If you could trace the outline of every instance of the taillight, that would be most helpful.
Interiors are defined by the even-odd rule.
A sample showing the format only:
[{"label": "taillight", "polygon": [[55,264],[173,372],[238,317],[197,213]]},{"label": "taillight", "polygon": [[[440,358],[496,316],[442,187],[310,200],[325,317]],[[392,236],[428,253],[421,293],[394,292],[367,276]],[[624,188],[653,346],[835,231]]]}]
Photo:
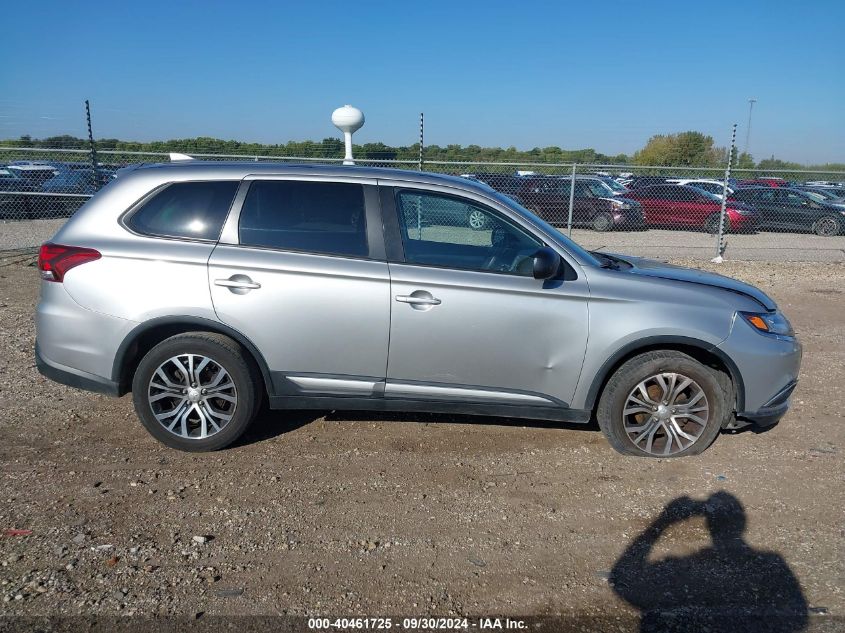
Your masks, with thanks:
[{"label": "taillight", "polygon": [[62,282],[65,275],[70,269],[85,263],[100,259],[101,255],[97,250],[88,248],[69,246],[51,243],[45,243],[40,248],[38,260],[38,266],[43,280],[49,281]]}]

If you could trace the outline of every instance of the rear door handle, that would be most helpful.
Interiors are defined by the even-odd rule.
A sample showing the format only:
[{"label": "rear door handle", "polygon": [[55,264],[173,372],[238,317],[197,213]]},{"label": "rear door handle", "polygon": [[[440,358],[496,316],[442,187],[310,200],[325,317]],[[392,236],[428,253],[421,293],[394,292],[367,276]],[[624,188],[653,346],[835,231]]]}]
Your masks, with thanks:
[{"label": "rear door handle", "polygon": [[215,279],[214,284],[218,286],[229,288],[233,292],[237,294],[242,294],[247,291],[261,288],[261,284],[252,280],[248,276],[239,274],[237,275],[233,275],[227,279]]},{"label": "rear door handle", "polygon": [[395,301],[415,305],[440,305],[442,300],[432,297],[425,297],[409,295],[395,295]]}]

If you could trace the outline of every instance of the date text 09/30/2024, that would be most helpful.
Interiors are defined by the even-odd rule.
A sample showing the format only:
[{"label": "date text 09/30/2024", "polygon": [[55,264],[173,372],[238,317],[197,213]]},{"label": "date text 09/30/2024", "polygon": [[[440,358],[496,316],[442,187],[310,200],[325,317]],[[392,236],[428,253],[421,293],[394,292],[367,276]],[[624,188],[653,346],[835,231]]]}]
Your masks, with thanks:
[{"label": "date text 09/30/2024", "polygon": [[439,618],[435,617],[409,617],[398,619],[385,617],[356,618],[308,618],[308,628],[312,630],[388,630],[394,628],[408,630],[519,630],[527,628],[525,621],[520,619],[490,617],[473,619],[456,617]]}]

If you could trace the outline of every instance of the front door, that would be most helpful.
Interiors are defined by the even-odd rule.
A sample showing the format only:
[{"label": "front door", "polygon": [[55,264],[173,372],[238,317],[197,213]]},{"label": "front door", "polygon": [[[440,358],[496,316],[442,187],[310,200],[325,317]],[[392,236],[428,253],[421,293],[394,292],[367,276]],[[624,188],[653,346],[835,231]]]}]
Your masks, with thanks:
[{"label": "front door", "polygon": [[387,359],[390,301],[389,273],[383,257],[383,240],[376,187],[357,183],[281,180],[252,180],[240,211],[234,243],[220,243],[211,254],[208,267],[214,309],[219,319],[245,335],[262,353],[268,365],[276,396],[342,396],[381,397]]},{"label": "front door", "polygon": [[[505,215],[472,199],[408,188],[384,191],[381,197],[395,203],[402,254],[400,262],[390,263],[392,316],[385,397],[523,406],[567,407],[574,392],[585,353],[588,324],[588,288],[583,276],[577,278],[574,269],[554,280],[534,280],[532,273],[533,254],[545,243]],[[483,231],[435,223],[442,209],[455,205],[477,207],[491,220]]]}]

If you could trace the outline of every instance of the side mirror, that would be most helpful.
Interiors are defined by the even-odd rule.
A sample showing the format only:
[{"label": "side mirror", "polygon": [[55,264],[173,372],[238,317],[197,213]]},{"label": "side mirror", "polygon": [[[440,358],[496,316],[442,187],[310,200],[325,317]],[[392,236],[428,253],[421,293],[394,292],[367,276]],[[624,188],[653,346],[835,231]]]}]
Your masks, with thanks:
[{"label": "side mirror", "polygon": [[555,251],[548,247],[543,247],[536,252],[533,257],[533,277],[536,279],[548,279],[554,277],[560,269],[561,259],[560,255]]}]

